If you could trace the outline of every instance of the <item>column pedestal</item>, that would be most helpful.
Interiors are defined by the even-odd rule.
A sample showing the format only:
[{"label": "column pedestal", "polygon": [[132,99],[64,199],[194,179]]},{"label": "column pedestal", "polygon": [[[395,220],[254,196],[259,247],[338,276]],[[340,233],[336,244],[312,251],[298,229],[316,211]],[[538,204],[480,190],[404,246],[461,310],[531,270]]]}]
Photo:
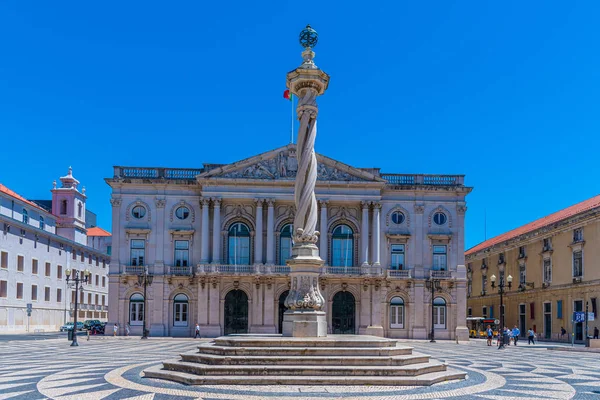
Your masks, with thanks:
[{"label": "column pedestal", "polygon": [[290,276],[291,280],[291,286],[290,293],[286,299],[286,305],[289,309],[284,314],[282,330],[283,336],[292,337],[327,337],[327,322],[325,312],[321,311],[324,301],[319,289],[318,280],[320,270],[324,263],[319,256],[318,247],[312,243],[296,243],[292,250],[292,258],[286,262],[291,268]]}]

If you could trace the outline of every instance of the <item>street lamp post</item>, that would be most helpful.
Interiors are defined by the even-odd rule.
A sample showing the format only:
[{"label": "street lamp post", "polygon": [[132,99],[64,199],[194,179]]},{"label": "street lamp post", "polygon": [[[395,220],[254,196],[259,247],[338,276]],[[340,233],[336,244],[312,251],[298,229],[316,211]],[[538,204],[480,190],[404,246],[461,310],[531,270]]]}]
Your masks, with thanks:
[{"label": "street lamp post", "polygon": [[496,276],[494,275],[490,276],[492,289],[497,287],[500,295],[500,317],[499,342],[500,343],[498,349],[505,349],[504,336],[504,315],[503,296],[505,292],[505,286],[508,286],[508,289],[511,289],[513,277],[510,274],[506,279],[506,283],[505,285],[504,272],[504,266],[502,263],[499,267],[500,277],[499,283],[496,286]]},{"label": "street lamp post", "polygon": [[138,283],[144,287],[144,293],[143,298],[144,296],[143,311],[143,330],[141,339],[148,339],[148,332],[146,326],[146,319],[147,297],[147,286],[151,285],[153,280],[153,275],[148,273],[148,269],[147,265],[144,269],[143,273],[138,275]]},{"label": "street lamp post", "polygon": [[426,280],[426,287],[431,290],[431,338],[430,342],[435,344],[434,318],[435,320],[434,311],[434,295],[436,290],[439,291],[441,290],[441,284],[439,279],[430,278]]},{"label": "street lamp post", "polygon": [[83,290],[83,284],[88,284],[90,280],[90,271],[87,269],[83,271],[79,271],[75,270],[75,273],[73,277],[71,277],[71,271],[72,270],[68,269],[65,271],[66,275],[66,282],[69,286],[69,281],[73,281],[70,284],[75,286],[75,299],[74,314],[73,337],[71,346],[78,346],[77,335],[77,326],[78,304],[79,286],[81,283],[81,290]]}]

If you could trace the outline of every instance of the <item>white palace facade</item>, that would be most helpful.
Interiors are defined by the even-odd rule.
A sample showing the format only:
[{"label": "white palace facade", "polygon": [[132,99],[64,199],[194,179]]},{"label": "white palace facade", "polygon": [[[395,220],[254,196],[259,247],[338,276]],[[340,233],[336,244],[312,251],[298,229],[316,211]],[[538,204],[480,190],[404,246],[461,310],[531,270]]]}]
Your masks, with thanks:
[{"label": "white palace facade", "polygon": [[[290,284],[286,262],[291,253],[291,225],[295,211],[293,194],[297,165],[295,145],[291,144],[232,164],[206,164],[200,169],[114,167],[114,177],[105,179],[112,189],[112,252],[109,275],[109,324],[119,323],[121,335],[128,323],[133,334],[141,334],[144,314],[150,336],[191,336],[196,323],[200,324],[202,336],[212,337],[233,333],[277,333],[281,331],[285,298]],[[428,338],[433,322],[436,339],[469,340],[466,325],[466,271],[464,265],[464,235],[465,197],[472,189],[465,186],[463,175],[385,174],[374,168],[356,168],[318,154],[318,178],[316,192],[319,206],[320,254],[325,263],[320,279],[330,334],[368,334],[399,338]],[[138,275],[146,270],[153,277],[145,299]]]}]

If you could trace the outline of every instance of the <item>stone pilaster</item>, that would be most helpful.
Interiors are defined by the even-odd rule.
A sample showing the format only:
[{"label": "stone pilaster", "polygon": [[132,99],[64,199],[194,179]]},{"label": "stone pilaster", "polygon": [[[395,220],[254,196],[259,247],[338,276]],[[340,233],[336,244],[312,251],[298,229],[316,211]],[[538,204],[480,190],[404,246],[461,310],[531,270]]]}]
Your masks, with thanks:
[{"label": "stone pilaster", "polygon": [[274,200],[270,199],[266,201],[268,205],[267,216],[267,247],[266,264],[271,265],[275,265],[275,252],[274,229]]},{"label": "stone pilaster", "polygon": [[[455,288],[456,292],[456,324],[457,324],[455,333],[456,341],[461,342],[469,341],[469,331],[466,325],[466,313],[467,307],[466,286],[467,282],[466,269],[465,265],[457,265],[457,275]],[[500,310],[498,310],[499,314]]]},{"label": "stone pilaster", "polygon": [[322,200],[318,203],[320,203],[320,237],[319,248],[320,258],[325,261],[325,264],[327,264],[328,256],[328,238],[327,229],[328,221],[327,208],[329,201],[327,200]]},{"label": "stone pilaster", "polygon": [[264,199],[255,199],[254,201],[256,204],[256,223],[255,221],[256,229],[256,234],[254,240],[255,247],[254,254],[254,264],[263,264],[263,257],[262,253],[263,249],[263,205]]},{"label": "stone pilaster", "polygon": [[221,198],[213,198],[213,247],[212,262],[215,264],[221,264],[221,221],[220,210]]},{"label": "stone pilaster", "polygon": [[373,255],[372,259],[373,263],[373,266],[377,267],[380,266],[380,253],[381,249],[380,238],[380,218],[381,204],[373,202],[373,216],[372,227]]},{"label": "stone pilaster", "polygon": [[206,264],[210,262],[209,253],[209,205],[210,203],[208,198],[203,198],[200,203],[202,207],[201,236],[201,263]]},{"label": "stone pilaster", "polygon": [[362,266],[368,266],[369,256],[369,234],[368,230],[369,224],[369,203],[363,200],[361,203],[362,208],[361,235],[361,262]]}]

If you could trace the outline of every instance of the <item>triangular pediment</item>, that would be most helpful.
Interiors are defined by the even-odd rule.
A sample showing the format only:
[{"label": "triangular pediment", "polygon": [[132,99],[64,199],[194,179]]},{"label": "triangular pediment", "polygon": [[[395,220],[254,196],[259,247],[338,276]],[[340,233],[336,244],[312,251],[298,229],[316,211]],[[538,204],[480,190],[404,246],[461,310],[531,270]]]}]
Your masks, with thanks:
[{"label": "triangular pediment", "polygon": [[[199,175],[197,179],[240,179],[263,180],[286,180],[293,181],[296,177],[298,166],[295,143],[233,163],[213,168]],[[317,153],[316,155],[318,164],[317,181],[362,182],[386,182],[375,174],[350,166]]]}]

